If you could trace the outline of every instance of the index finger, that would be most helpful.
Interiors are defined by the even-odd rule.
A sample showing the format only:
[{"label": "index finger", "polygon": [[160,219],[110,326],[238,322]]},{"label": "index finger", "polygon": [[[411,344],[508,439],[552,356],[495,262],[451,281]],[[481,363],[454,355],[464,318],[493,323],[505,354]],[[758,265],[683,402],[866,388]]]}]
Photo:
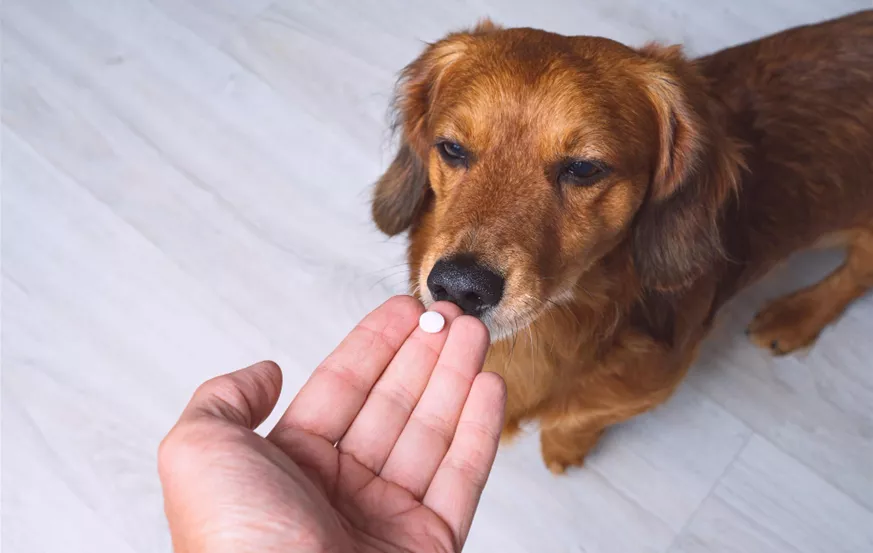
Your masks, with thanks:
[{"label": "index finger", "polygon": [[319,366],[297,395],[270,434],[272,440],[289,430],[302,430],[322,437],[331,443],[336,443],[346,431],[363,405],[371,389],[396,353],[418,324],[418,318],[425,309],[418,300],[409,296],[397,296],[390,299],[365,317],[342,342]]}]

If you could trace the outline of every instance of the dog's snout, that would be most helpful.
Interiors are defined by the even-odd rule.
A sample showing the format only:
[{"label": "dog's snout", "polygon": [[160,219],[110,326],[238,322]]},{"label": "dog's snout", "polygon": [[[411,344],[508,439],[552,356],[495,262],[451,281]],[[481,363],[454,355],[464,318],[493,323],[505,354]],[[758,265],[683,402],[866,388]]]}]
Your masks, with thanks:
[{"label": "dog's snout", "polygon": [[496,306],[502,298],[505,283],[503,277],[478,262],[472,255],[465,254],[448,258],[440,259],[433,267],[427,279],[427,285],[434,299],[438,301],[450,301],[459,306],[467,315],[480,315],[489,308]]}]

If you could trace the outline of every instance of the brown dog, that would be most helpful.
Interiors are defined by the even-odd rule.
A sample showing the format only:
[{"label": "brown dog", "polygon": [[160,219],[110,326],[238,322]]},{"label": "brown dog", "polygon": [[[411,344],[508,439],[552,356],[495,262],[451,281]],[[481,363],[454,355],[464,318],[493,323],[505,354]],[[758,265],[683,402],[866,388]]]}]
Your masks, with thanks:
[{"label": "brown dog", "polygon": [[410,229],[409,261],[413,288],[423,301],[451,300],[489,325],[494,342],[485,368],[503,375],[508,385],[507,436],[525,420],[540,420],[543,459],[555,473],[582,462],[605,428],[651,408],[669,397],[686,372],[720,305],[793,252],[827,239],[848,246],[847,261],[822,282],[770,303],[750,325],[751,340],[781,355],[808,344],[853,301],[873,285],[873,10],[820,24],[798,28],[691,61],[676,47],[649,46],[637,51],[605,38],[563,36],[532,29],[502,29],[486,21],[470,32],[452,34],[431,46],[401,74],[396,103],[401,144],[397,157],[376,186],[372,211],[378,227],[390,236]]}]

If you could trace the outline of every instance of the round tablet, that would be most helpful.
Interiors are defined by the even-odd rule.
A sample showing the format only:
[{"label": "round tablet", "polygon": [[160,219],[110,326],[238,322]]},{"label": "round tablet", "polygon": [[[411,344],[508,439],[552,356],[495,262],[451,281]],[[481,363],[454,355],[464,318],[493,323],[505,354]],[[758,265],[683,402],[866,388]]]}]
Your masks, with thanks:
[{"label": "round tablet", "polygon": [[428,333],[439,333],[443,328],[445,323],[445,319],[440,313],[433,311],[427,311],[420,316],[419,321],[419,325],[422,330]]}]

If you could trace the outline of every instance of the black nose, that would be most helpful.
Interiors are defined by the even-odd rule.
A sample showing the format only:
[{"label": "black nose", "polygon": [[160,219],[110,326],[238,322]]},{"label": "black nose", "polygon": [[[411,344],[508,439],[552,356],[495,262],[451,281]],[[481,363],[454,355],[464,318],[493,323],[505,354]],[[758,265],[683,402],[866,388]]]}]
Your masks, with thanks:
[{"label": "black nose", "polygon": [[440,260],[434,265],[427,279],[427,285],[434,299],[438,301],[446,300],[454,303],[460,307],[466,314],[477,315],[498,304],[503,294],[504,284],[504,278],[478,263],[473,256],[464,254]]}]

